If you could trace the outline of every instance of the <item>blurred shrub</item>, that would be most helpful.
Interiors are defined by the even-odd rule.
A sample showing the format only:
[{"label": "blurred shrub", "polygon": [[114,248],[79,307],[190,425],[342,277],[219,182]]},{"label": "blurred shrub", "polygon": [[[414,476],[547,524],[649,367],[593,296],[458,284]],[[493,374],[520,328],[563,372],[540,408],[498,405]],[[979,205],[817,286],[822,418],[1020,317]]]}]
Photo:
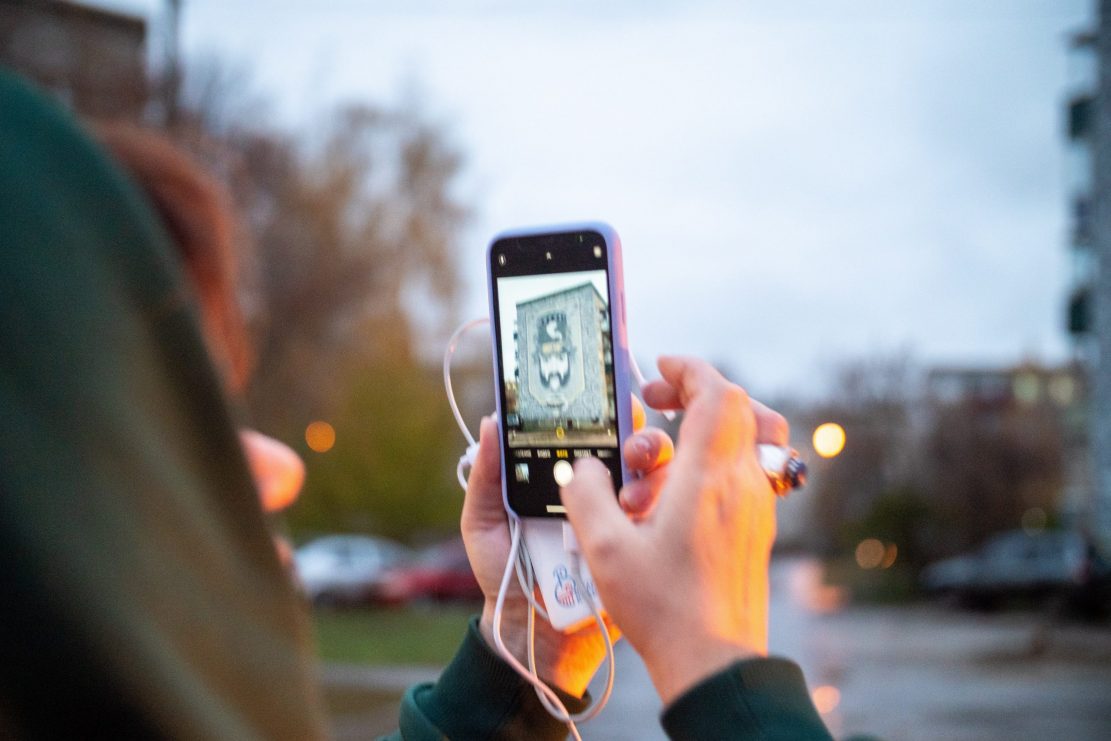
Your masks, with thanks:
[{"label": "blurred shrub", "polygon": [[433,369],[415,368],[407,364],[382,362],[362,370],[332,419],[336,432],[336,446],[322,455],[305,450],[308,476],[302,497],[289,513],[290,523],[297,531],[364,530],[402,539],[457,530],[463,494],[456,481],[455,468],[463,443],[444,397],[441,375]]}]

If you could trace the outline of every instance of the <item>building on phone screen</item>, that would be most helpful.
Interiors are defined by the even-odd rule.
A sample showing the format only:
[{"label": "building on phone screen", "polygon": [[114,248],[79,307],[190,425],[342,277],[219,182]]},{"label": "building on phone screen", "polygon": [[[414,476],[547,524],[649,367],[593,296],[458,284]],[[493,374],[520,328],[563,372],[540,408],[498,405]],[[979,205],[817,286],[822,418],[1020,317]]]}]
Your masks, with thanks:
[{"label": "building on phone screen", "polygon": [[612,349],[607,301],[589,281],[577,286],[518,303],[515,342],[517,372],[514,380],[515,402],[509,406],[509,444],[515,446],[616,446],[616,431]]}]

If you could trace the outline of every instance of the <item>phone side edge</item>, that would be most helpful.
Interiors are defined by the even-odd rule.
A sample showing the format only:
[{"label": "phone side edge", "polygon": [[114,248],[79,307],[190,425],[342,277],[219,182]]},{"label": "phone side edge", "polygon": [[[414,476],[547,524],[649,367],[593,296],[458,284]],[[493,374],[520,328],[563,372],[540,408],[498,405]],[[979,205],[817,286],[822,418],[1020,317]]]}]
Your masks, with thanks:
[{"label": "phone side edge", "polygon": [[502,368],[499,350],[499,316],[495,309],[495,280],[493,272],[493,249],[495,244],[508,236],[504,233],[498,233],[488,243],[485,257],[486,261],[488,304],[493,366],[493,375],[495,406],[495,420],[499,449],[499,473],[504,508],[511,517],[519,517],[509,504],[506,468],[506,453],[502,421],[503,417],[502,400]]},{"label": "phone side edge", "polygon": [[623,253],[620,238],[615,229],[604,223],[595,223],[590,226],[600,232],[607,241],[609,260],[609,287],[611,299],[611,321],[614,350],[614,368],[615,398],[619,430],[617,454],[621,463],[622,485],[630,482],[632,478],[623,453],[626,440],[633,434],[630,367],[623,266]]}]

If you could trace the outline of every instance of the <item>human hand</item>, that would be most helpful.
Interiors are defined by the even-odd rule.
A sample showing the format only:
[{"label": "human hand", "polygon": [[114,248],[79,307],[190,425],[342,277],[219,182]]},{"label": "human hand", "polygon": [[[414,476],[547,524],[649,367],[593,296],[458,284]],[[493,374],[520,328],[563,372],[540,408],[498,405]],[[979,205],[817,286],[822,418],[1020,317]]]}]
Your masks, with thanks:
[{"label": "human hand", "polygon": [[[500,449],[496,424],[492,418],[484,418],[480,430],[480,447],[470,475],[461,520],[461,528],[469,560],[486,599],[478,627],[489,646],[494,647],[493,616],[501,580],[509,554],[510,540],[507,517],[502,498]],[[605,641],[595,623],[569,634],[557,631],[542,619],[535,622],[537,672],[542,678],[572,695],[581,696],[605,656]],[[651,511],[665,477],[666,465],[675,452],[672,441],[662,430],[645,427],[645,409],[633,398],[634,434],[627,439],[623,451],[627,466],[643,475],[625,488],[619,504],[615,498],[614,506],[634,516],[642,516]],[[502,615],[502,637],[510,651],[523,663],[527,663],[527,622],[529,603],[515,586],[506,597]],[[616,639],[618,632],[611,627],[611,637]]]},{"label": "human hand", "polygon": [[612,481],[605,466],[587,458],[576,463],[574,480],[562,490],[562,499],[604,604],[642,658],[665,705],[692,685],[736,660],[767,653],[768,564],[775,533],[775,496],[755,454],[757,443],[787,444],[788,428],[784,417],[751,400],[741,388],[727,381],[705,361],[665,356],[658,363],[663,378],[644,388],[645,402],[656,408],[685,409],[675,458],[669,467],[655,511],[639,520],[630,520],[614,502]]},{"label": "human hand", "polygon": [[238,433],[249,468],[258,490],[259,498],[264,510],[269,513],[281,511],[293,503],[299,495],[305,478],[305,466],[300,457],[289,447],[276,439],[249,428],[241,428]]},{"label": "human hand", "polygon": [[[240,440],[263,510],[268,513],[278,512],[292,504],[299,496],[305,475],[305,464],[294,451],[282,442],[249,428],[240,428],[239,433]],[[289,574],[293,572],[293,550],[288,540],[280,535],[273,535],[273,542],[280,561]]]}]

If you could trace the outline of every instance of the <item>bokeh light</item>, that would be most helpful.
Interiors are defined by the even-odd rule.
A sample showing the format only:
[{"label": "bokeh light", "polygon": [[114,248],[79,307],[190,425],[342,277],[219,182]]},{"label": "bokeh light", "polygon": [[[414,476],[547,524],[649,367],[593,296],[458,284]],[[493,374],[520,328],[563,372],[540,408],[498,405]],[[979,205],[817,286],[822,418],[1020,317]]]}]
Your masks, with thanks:
[{"label": "bokeh light", "polygon": [[828,422],[820,425],[814,430],[812,442],[815,450],[821,457],[832,458],[842,452],[845,444],[846,438],[844,429],[838,423]]},{"label": "bokeh light", "polygon": [[880,540],[873,538],[869,538],[860,542],[857,546],[855,552],[856,563],[863,569],[873,569],[878,567],[883,563],[886,553],[886,549],[884,545]]},{"label": "bokeh light", "polygon": [[336,437],[335,431],[332,425],[323,421],[314,421],[308,425],[305,431],[305,439],[310,449],[318,453],[323,453],[328,451],[334,446]]},{"label": "bokeh light", "polygon": [[816,708],[820,714],[828,714],[837,708],[840,702],[841,696],[840,692],[836,687],[829,685],[823,685],[815,688],[812,693],[812,699]]},{"label": "bokeh light", "polygon": [[891,543],[886,545],[883,558],[880,567],[884,569],[890,568],[896,561],[898,553],[897,544]]}]

